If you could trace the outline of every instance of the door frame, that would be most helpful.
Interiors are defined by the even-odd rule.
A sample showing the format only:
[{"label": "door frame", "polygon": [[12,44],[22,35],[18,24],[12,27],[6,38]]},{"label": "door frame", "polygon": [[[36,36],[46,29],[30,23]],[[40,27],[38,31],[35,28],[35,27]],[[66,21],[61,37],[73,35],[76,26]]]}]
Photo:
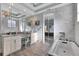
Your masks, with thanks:
[{"label": "door frame", "polygon": [[46,16],[49,20],[49,16],[50,17],[54,18],[54,13],[46,13],[48,14],[44,14],[43,17],[43,44],[45,44],[45,26],[44,28],[45,24],[45,22]]}]

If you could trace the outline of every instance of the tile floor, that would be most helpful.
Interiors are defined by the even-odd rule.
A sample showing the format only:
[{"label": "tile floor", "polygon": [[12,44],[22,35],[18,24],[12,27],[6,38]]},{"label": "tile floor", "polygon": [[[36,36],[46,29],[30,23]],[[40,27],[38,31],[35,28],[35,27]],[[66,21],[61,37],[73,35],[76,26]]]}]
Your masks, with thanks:
[{"label": "tile floor", "polygon": [[29,47],[28,47],[25,49],[19,51],[10,55],[11,56],[47,56],[48,54],[48,52],[50,48],[49,44],[43,44],[42,42],[38,42],[34,44]]}]

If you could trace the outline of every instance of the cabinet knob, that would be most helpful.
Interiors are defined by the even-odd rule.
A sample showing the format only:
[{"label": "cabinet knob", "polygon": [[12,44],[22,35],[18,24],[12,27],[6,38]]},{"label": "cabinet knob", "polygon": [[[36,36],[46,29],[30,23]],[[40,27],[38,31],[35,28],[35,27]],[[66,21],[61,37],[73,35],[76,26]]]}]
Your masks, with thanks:
[{"label": "cabinet knob", "polygon": [[62,51],[65,53],[66,53],[66,51]]}]

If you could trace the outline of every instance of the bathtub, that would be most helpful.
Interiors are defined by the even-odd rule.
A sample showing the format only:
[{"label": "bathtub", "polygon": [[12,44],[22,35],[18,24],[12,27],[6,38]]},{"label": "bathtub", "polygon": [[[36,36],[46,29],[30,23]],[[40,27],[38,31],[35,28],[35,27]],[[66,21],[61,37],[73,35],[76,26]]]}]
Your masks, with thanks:
[{"label": "bathtub", "polygon": [[79,47],[78,47],[72,42],[68,42],[70,41],[65,42],[61,40],[57,40],[59,41],[56,41],[49,51],[48,54],[56,56],[74,56],[79,55]]},{"label": "bathtub", "polygon": [[75,55],[75,56],[79,56],[79,48],[75,43],[71,42],[70,42],[73,49],[73,51]]},{"label": "bathtub", "polygon": [[[63,44],[64,41],[63,40],[59,40],[60,36],[61,35],[57,32],[58,33],[54,33],[54,43],[50,49],[48,53],[49,55],[60,56],[79,56],[79,45],[76,44],[72,41],[67,41],[64,43]],[[66,44],[66,42],[67,42],[67,43]]]}]

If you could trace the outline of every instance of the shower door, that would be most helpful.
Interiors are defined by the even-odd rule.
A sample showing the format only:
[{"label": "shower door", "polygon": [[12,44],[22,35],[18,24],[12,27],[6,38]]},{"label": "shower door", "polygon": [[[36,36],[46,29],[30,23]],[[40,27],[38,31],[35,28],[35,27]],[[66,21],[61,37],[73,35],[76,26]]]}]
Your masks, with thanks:
[{"label": "shower door", "polygon": [[54,40],[53,36],[54,37],[53,33],[54,35],[54,21],[53,14],[48,14],[44,16],[44,31],[45,39],[45,43],[51,46],[52,46]]}]

